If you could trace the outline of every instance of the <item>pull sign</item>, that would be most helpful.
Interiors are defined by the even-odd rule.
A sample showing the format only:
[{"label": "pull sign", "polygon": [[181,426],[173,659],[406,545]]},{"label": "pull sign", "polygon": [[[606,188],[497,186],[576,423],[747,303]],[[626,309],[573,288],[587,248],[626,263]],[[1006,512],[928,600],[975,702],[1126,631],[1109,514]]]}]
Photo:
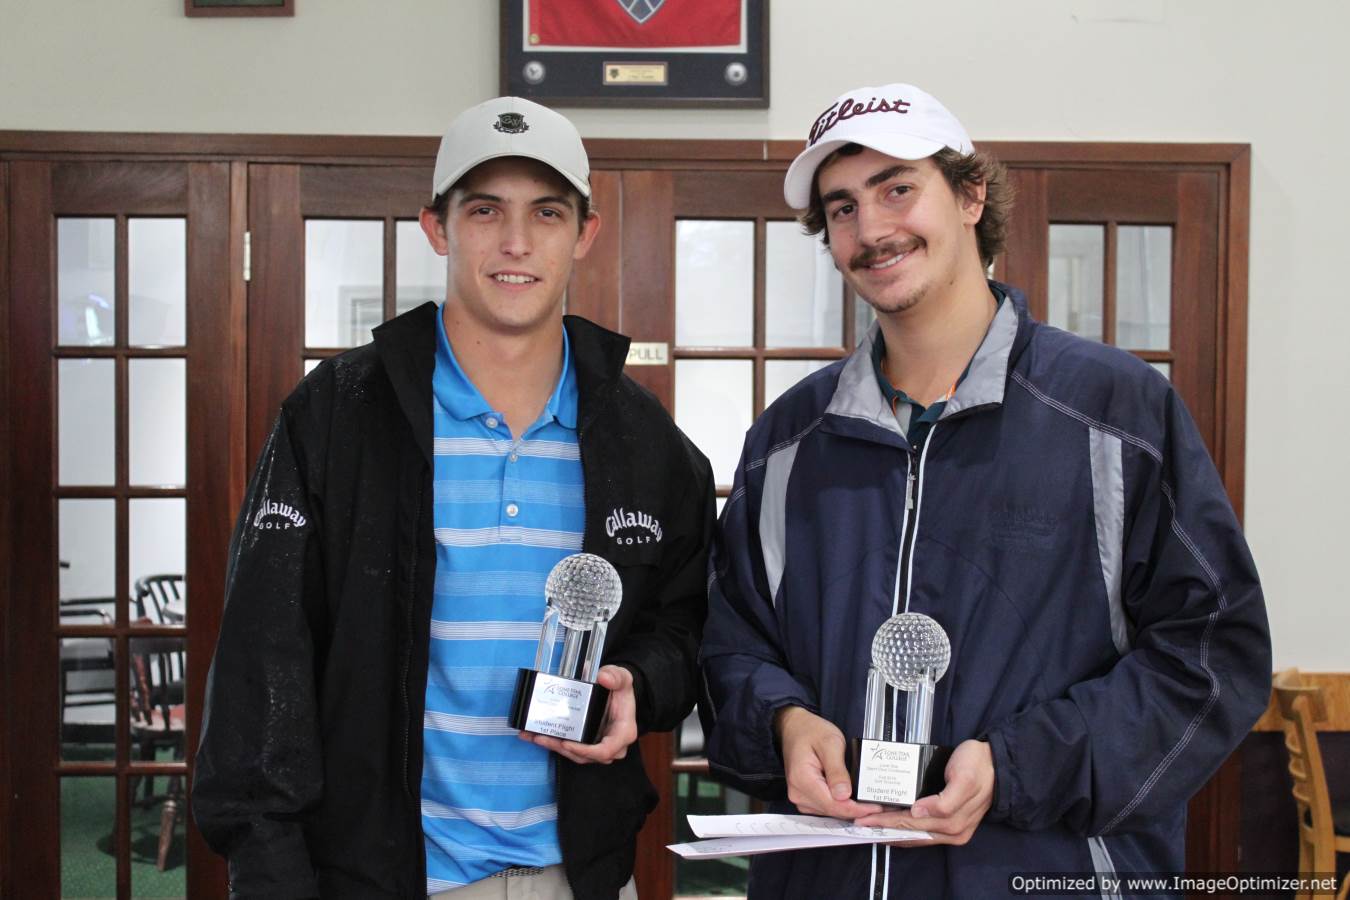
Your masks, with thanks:
[{"label": "pull sign", "polygon": [[664,342],[633,342],[629,347],[626,364],[630,366],[663,366],[669,364],[668,344]]}]

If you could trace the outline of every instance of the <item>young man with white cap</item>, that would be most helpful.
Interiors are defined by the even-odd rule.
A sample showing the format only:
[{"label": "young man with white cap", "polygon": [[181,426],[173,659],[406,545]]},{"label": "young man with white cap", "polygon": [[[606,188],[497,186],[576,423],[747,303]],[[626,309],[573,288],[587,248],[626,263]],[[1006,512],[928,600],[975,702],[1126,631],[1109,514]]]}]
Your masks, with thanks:
[{"label": "young man with white cap", "polygon": [[[1164,377],[1131,354],[1036,323],[1021,292],[985,277],[1001,246],[1010,202],[1003,168],[974,149],[961,123],[935,99],[910,85],[895,84],[845,93],[818,118],[786,177],[785,194],[810,233],[821,233],[845,278],[878,319],[852,356],[809,377],[782,396],[751,428],[716,541],[703,658],[712,721],[708,752],[714,773],[770,801],[772,808],[926,831],[933,837],[895,847],[847,847],[756,857],[751,865],[751,898],[976,898],[1020,893],[1015,874],[1071,873],[1108,885],[1114,873],[1183,871],[1186,802],[1238,743],[1267,704],[1271,669],[1267,619],[1254,565],[1215,468],[1181,400]],[[903,809],[853,801],[845,741],[862,736],[871,640],[882,622],[903,611],[927,614],[949,635],[951,662],[936,686],[930,741],[953,749],[942,790]],[[907,704],[888,687],[886,737],[902,737]]]},{"label": "young man with white cap", "polygon": [[[460,114],[441,142],[422,226],[436,252],[447,257],[447,296],[375,328],[373,343],[323,362],[287,399],[255,472],[234,537],[220,640],[212,667],[193,795],[194,814],[208,842],[229,859],[233,897],[632,898],[636,833],[657,800],[633,743],[642,731],[673,729],[694,704],[713,501],[710,467],[652,396],[622,374],[628,340],[562,311],[573,263],[585,255],[601,223],[590,207],[589,164],[580,136],[563,116],[526,100],[499,97]],[[610,621],[599,682],[610,691],[607,724],[595,745],[519,733],[508,725],[516,671],[533,666],[545,605],[544,580],[557,561],[579,551],[601,555],[618,569],[623,601]]]}]

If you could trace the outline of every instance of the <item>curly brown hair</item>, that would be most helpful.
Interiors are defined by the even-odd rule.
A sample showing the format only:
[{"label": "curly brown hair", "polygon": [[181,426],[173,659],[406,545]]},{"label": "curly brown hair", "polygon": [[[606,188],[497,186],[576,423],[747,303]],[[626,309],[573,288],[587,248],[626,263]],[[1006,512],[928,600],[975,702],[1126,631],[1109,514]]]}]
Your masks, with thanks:
[{"label": "curly brown hair", "polygon": [[[1006,167],[990,154],[980,151],[967,155],[944,147],[931,157],[954,192],[960,192],[972,200],[974,188],[983,183],[985,188],[984,208],[976,228],[977,243],[981,259],[986,269],[1004,248],[1009,218],[1014,200],[1014,191],[1009,181]],[[809,206],[798,218],[808,235],[821,234],[824,245],[829,243],[825,212],[817,182],[813,177]],[[850,143],[840,147],[824,158],[817,168],[817,172],[840,156],[856,155],[865,148],[860,144]]]}]

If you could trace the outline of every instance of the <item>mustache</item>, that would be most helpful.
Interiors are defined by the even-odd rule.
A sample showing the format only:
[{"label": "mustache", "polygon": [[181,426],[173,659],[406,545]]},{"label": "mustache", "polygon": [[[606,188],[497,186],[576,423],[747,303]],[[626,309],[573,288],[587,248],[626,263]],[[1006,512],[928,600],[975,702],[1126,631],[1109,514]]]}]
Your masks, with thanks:
[{"label": "mustache", "polygon": [[918,240],[902,243],[889,243],[861,251],[849,260],[849,269],[856,270],[868,267],[878,262],[889,259],[899,254],[911,252],[921,244]]}]

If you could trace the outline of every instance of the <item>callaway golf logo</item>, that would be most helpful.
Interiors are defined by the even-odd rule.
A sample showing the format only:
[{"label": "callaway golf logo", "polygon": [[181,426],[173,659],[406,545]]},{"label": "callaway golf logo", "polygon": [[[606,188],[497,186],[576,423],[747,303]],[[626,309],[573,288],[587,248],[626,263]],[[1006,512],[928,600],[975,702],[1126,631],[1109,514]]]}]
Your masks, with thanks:
[{"label": "callaway golf logo", "polygon": [[661,523],[654,517],[646,513],[628,511],[621,507],[613,510],[605,520],[606,534],[619,544],[626,545],[660,542],[663,535]]},{"label": "callaway golf logo", "polygon": [[298,528],[304,526],[307,521],[306,517],[297,509],[287,504],[268,499],[264,499],[251,522],[255,528],[268,530]]}]

